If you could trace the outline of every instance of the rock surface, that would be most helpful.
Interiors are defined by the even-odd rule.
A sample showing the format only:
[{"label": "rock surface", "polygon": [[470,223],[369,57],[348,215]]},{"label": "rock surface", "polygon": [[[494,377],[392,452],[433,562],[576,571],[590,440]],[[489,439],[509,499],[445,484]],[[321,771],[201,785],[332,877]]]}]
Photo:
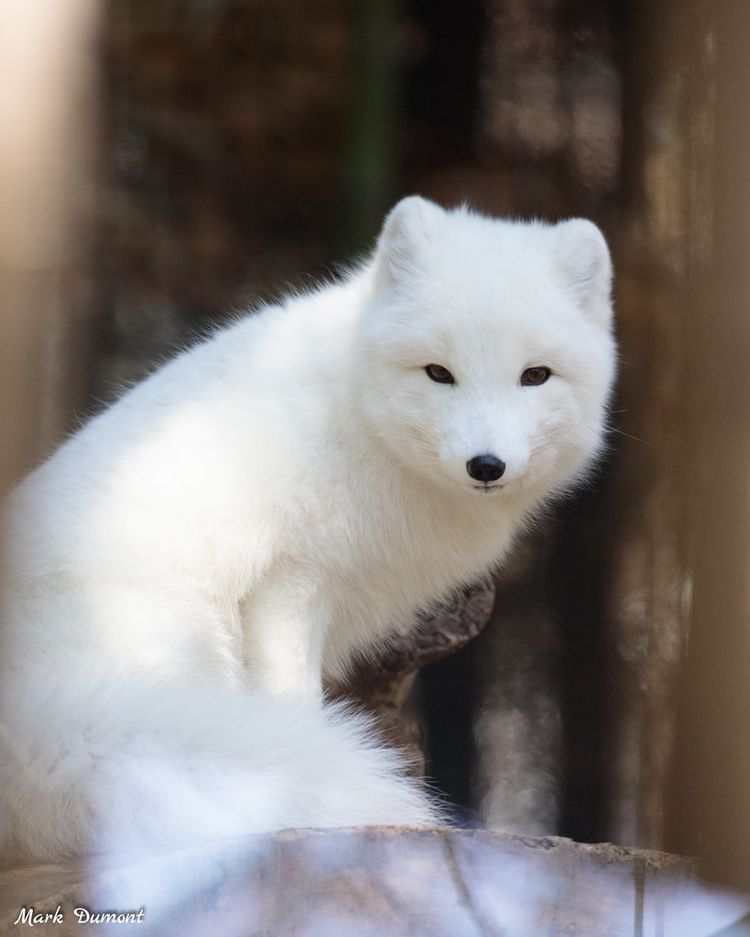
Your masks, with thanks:
[{"label": "rock surface", "polygon": [[362,661],[345,684],[333,684],[327,687],[327,694],[332,697],[351,700],[376,716],[378,726],[384,738],[407,754],[414,774],[421,777],[424,773],[424,760],[422,732],[419,716],[408,705],[410,692],[419,669],[457,652],[482,631],[491,617],[496,588],[490,579],[464,590],[423,616],[417,627],[411,626],[391,639],[388,646],[375,659]]},{"label": "rock surface", "polygon": [[[17,916],[25,906],[42,913],[60,908],[61,922],[35,926],[34,933],[56,935],[106,933],[190,937],[394,937],[713,937],[746,935],[750,899],[698,885],[686,859],[606,845],[589,846],[558,838],[528,838],[468,830],[388,828],[363,828],[347,830],[303,830],[234,840],[160,855],[103,857],[12,870],[0,875],[0,935],[18,934]],[[142,923],[77,923],[75,908],[81,916],[106,912],[136,915],[143,909]]]}]

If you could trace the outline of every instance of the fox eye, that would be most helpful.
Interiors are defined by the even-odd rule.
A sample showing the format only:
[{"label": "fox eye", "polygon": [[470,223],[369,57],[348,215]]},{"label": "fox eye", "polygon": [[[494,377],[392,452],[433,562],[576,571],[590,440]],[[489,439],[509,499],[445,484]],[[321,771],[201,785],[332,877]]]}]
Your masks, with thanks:
[{"label": "fox eye", "polygon": [[430,379],[438,383],[451,384],[455,384],[455,379],[449,370],[442,366],[437,364],[429,364],[424,369]]},{"label": "fox eye", "polygon": [[527,369],[522,373],[520,381],[522,386],[538,386],[545,383],[551,375],[551,370],[547,367],[533,367]]}]

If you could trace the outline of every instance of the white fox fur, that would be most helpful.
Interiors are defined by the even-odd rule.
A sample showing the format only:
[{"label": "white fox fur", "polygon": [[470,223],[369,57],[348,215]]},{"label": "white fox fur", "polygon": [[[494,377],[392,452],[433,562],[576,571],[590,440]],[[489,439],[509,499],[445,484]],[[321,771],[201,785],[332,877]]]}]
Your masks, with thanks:
[{"label": "white fox fur", "polygon": [[[483,574],[507,552],[515,533],[542,501],[564,490],[585,472],[601,446],[615,357],[611,326],[609,254],[598,228],[583,219],[552,225],[494,220],[461,208],[449,212],[413,196],[390,212],[373,257],[340,281],[260,310],[172,360],[73,436],[11,493],[6,513],[0,751],[0,846],[8,856],[47,857],[135,845],[167,845],[209,837],[297,826],[432,822],[437,814],[415,784],[402,777],[397,756],[376,743],[363,720],[320,702],[323,677],[340,677],[356,654],[381,643],[419,609]],[[495,454],[507,467],[493,485],[470,478],[466,462],[480,454]],[[552,376],[538,387],[520,382],[526,368],[549,368]],[[437,383],[424,370],[431,363],[449,369],[456,383]]]}]

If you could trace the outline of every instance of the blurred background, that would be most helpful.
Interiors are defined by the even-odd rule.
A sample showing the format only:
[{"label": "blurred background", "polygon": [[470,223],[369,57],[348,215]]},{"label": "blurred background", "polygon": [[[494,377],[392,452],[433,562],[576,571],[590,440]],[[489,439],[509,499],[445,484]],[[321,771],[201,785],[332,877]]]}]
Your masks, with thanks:
[{"label": "blurred background", "polygon": [[478,641],[422,673],[420,691],[431,776],[453,802],[458,820],[512,831],[657,848],[698,856],[708,877],[750,890],[750,467],[748,333],[750,329],[750,6],[737,0],[319,0],[118,0],[24,1],[0,5],[0,395],[2,485],[8,486],[84,419],[178,348],[237,310],[314,279],[371,246],[385,212],[401,195],[417,192],[448,205],[466,200],[487,213],[550,218],[584,214],[601,224],[614,251],[621,364],[610,451],[595,482],[528,538],[500,578],[493,621]]}]

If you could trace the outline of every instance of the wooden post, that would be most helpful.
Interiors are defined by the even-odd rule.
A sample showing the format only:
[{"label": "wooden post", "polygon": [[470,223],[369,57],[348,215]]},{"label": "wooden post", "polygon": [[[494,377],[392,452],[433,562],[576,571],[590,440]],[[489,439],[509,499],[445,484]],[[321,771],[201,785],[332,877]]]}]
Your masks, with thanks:
[{"label": "wooden post", "polygon": [[0,431],[0,491],[57,439],[85,382],[85,336],[88,330],[86,267],[88,263],[86,231],[93,200],[91,167],[92,141],[93,44],[98,5],[94,0],[73,0],[51,4],[43,0],[0,3],[0,278]]},{"label": "wooden post", "polygon": [[[714,4],[692,4],[700,10],[709,7],[716,23],[705,37],[717,60],[711,90],[717,121],[704,145],[713,147],[714,173],[704,173],[699,184],[712,195],[713,213],[700,219],[712,237],[713,259],[695,280],[693,294],[684,314],[689,315],[689,421],[684,462],[691,493],[692,610],[681,685],[676,760],[673,778],[668,846],[699,856],[706,875],[750,890],[750,636],[750,432],[750,262],[750,128],[748,104],[750,97],[750,8],[747,4],[724,0]],[[686,130],[701,131],[694,112],[686,122]]]}]

